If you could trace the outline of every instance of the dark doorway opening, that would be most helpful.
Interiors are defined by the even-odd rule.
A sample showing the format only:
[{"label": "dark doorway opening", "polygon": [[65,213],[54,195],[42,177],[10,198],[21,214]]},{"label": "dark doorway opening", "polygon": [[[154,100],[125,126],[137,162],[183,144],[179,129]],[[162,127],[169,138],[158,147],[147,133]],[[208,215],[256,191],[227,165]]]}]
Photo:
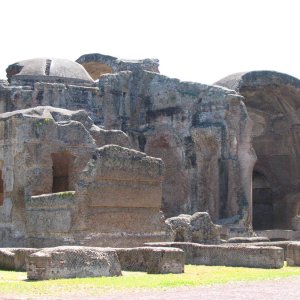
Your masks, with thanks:
[{"label": "dark doorway opening", "polygon": [[53,164],[52,168],[53,174],[53,179],[52,192],[55,193],[59,192],[68,191],[70,190],[70,175],[72,171],[72,165],[74,157],[69,153],[67,152],[61,152],[57,153],[52,153],[51,155]]},{"label": "dark doorway opening", "polygon": [[2,206],[4,201],[4,184],[2,176],[2,170],[0,170],[0,206]]},{"label": "dark doorway opening", "polygon": [[273,210],[272,191],[271,186],[266,176],[262,173],[258,171],[253,172],[252,182],[253,194],[252,193],[253,205],[253,230],[264,230],[273,229]]},{"label": "dark doorway opening", "polygon": [[184,234],[183,230],[178,230],[176,231],[175,240],[173,241],[178,242],[184,242]]}]

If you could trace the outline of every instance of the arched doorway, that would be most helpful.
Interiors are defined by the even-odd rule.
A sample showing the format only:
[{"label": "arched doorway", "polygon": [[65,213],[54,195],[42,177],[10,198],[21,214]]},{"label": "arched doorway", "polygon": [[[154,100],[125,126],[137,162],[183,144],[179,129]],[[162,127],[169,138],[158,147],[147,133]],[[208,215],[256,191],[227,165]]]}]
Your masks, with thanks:
[{"label": "arched doorway", "polygon": [[253,230],[262,230],[273,229],[273,206],[272,191],[271,186],[266,176],[260,171],[254,170],[253,173],[252,182],[253,196],[252,194],[253,204]]}]

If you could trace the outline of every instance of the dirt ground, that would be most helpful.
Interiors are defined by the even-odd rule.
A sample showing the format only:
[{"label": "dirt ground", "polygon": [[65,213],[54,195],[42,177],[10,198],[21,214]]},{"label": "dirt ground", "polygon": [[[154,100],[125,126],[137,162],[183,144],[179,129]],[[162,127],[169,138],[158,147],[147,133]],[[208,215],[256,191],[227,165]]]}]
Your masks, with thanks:
[{"label": "dirt ground", "polygon": [[290,277],[286,279],[282,279],[256,282],[244,282],[246,283],[239,282],[222,285],[218,285],[197,287],[186,287],[157,291],[159,290],[138,291],[129,293],[113,294],[97,298],[104,300],[156,300],[160,299],[175,300],[191,300],[196,299],[207,300],[226,299],[235,300],[239,299],[256,300],[268,299],[269,300],[291,300],[300,299],[300,276],[295,277]]}]

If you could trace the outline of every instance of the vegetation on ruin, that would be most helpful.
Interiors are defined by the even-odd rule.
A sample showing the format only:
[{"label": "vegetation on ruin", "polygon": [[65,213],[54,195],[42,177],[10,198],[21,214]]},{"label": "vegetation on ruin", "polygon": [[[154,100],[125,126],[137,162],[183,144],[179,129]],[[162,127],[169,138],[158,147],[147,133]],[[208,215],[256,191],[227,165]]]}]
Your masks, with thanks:
[{"label": "vegetation on ruin", "polygon": [[35,125],[40,126],[48,124],[54,121],[50,118],[41,118],[43,119],[39,119],[35,121]]},{"label": "vegetation on ruin", "polygon": [[119,277],[78,278],[72,279],[65,279],[42,281],[30,281],[26,280],[26,272],[0,271],[0,286],[1,296],[30,296],[39,298],[45,296],[64,296],[79,295],[92,296],[119,290],[130,290],[144,288],[167,288],[183,286],[195,286],[217,284],[222,284],[235,281],[244,281],[267,280],[278,278],[283,278],[296,275],[300,275],[300,267],[285,267],[281,269],[267,269],[245,268],[214,266],[196,266],[186,265],[184,274],[151,275],[141,272],[123,272],[123,276]]},{"label": "vegetation on ruin", "polygon": [[62,198],[66,197],[69,197],[74,195],[76,193],[73,191],[65,191],[63,192],[59,192],[58,195],[60,197],[64,197]]}]

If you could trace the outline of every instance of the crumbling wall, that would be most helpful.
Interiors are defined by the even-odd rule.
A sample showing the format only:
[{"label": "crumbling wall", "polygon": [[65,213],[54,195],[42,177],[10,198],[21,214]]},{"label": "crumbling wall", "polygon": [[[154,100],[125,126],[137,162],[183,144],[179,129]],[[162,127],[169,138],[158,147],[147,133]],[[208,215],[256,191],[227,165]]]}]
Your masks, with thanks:
[{"label": "crumbling wall", "polygon": [[[74,213],[78,213],[73,195],[78,181],[79,175],[85,167],[97,147],[113,140],[117,144],[125,145],[129,144],[127,135],[117,130],[111,131],[102,129],[96,126],[85,111],[72,111],[50,107],[37,107],[35,108],[0,114],[0,156],[3,185],[3,201],[0,206],[1,241],[0,246],[22,246],[29,245],[39,246],[55,245],[65,243],[74,243],[74,238],[71,233]],[[59,163],[59,159],[64,161],[68,158],[68,165]]]},{"label": "crumbling wall", "polygon": [[[1,208],[0,223],[5,230],[0,234],[5,236],[1,242],[1,246],[24,246],[43,247],[67,244],[90,244],[100,246],[128,246],[142,245],[145,241],[172,240],[172,233],[164,222],[164,217],[161,211],[162,187],[164,168],[163,162],[140,152],[117,145],[130,144],[127,135],[119,130],[104,130],[96,126],[84,111],[72,111],[50,107],[38,107],[29,109],[0,114],[0,140],[4,146],[0,148],[0,160],[3,161],[4,204]],[[97,148],[110,140],[116,144]]]},{"label": "crumbling wall", "polygon": [[175,242],[188,242],[208,244],[217,244],[221,243],[220,234],[220,226],[213,224],[210,217],[208,213],[204,212],[198,212],[192,215],[188,215],[182,214],[176,217],[173,217],[166,220],[166,223],[169,224],[172,229],[175,233]]},{"label": "crumbling wall", "polygon": [[239,245],[205,245],[193,243],[176,242],[174,243],[147,243],[146,246],[159,247],[173,247],[183,249],[186,255],[186,263],[196,265],[228,266],[239,267],[262,268],[282,268],[284,264],[284,250],[281,248],[273,246],[255,246],[243,244]]},{"label": "crumbling wall", "polygon": [[164,223],[164,217],[161,211],[161,207],[162,191],[161,187],[164,173],[164,163],[159,159],[150,157],[143,153],[114,145],[109,145],[97,149],[91,156],[87,166],[81,174],[76,189],[76,199],[79,205],[78,210],[82,214],[76,214],[74,221],[76,225],[74,231],[84,233],[78,235],[82,238],[81,242],[91,246],[141,246],[145,241],[173,240],[173,234],[169,227]]},{"label": "crumbling wall", "polygon": [[108,128],[121,129],[128,133],[134,148],[143,151],[152,156],[162,158],[166,167],[166,175],[163,187],[163,210],[168,218],[183,213],[191,214],[197,211],[208,211],[213,221],[245,230],[251,226],[251,185],[252,169],[256,158],[251,146],[251,131],[252,125],[243,102],[243,98],[232,91],[226,89],[194,83],[184,82],[146,71],[128,71],[100,76],[99,87],[103,104],[104,125]]},{"label": "crumbling wall", "polygon": [[[292,229],[292,221],[295,216],[299,214],[298,209],[299,202],[300,182],[299,164],[300,160],[300,144],[299,140],[300,118],[299,110],[300,106],[300,80],[289,75],[271,71],[255,71],[231,75],[217,82],[217,84],[236,90],[244,97],[244,101],[250,116],[254,123],[253,132],[253,147],[257,155],[258,160],[254,167],[253,173],[254,187],[253,191],[254,219],[254,229],[260,230],[275,229]],[[256,187],[258,178],[264,178],[264,184]]]},{"label": "crumbling wall", "polygon": [[[83,64],[95,62],[106,64],[112,69],[113,74],[102,74],[95,84],[83,86],[66,84],[62,77],[61,82],[37,82],[29,86],[3,85],[0,88],[2,94],[6,94],[6,111],[41,105],[48,105],[73,109],[84,108],[95,123],[104,127],[108,130],[120,130],[129,135],[129,146],[146,153],[151,156],[161,158],[165,163],[166,169],[162,195],[163,199],[162,209],[168,218],[183,213],[192,214],[198,211],[208,211],[214,221],[230,227],[240,232],[250,230],[252,213],[251,206],[251,178],[255,155],[251,147],[251,123],[241,96],[228,89],[188,82],[183,82],[158,74],[158,60],[126,61],[91,53],[77,60]],[[94,130],[90,127],[90,133],[99,145],[103,146],[107,142],[116,143],[107,136],[102,127]],[[126,140],[120,133],[114,135],[124,147]],[[61,126],[62,131],[70,128]]]}]

